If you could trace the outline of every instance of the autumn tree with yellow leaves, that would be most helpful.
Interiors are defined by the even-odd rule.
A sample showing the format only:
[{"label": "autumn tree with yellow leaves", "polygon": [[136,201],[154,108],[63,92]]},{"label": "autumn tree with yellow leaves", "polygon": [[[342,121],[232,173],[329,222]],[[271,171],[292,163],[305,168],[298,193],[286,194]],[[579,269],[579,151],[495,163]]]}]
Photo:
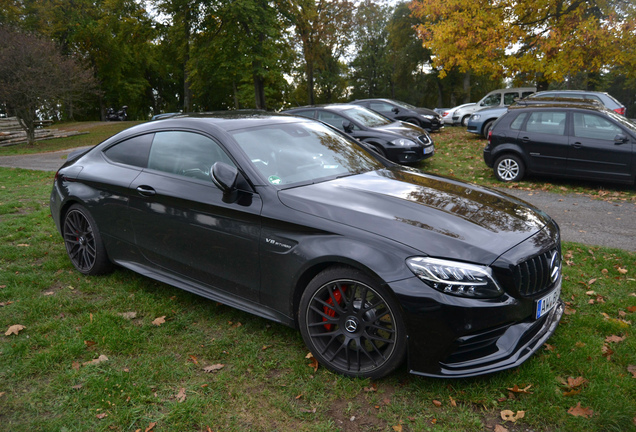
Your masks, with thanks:
[{"label": "autumn tree with yellow leaves", "polygon": [[496,77],[514,77],[520,74],[530,74],[539,82],[561,82],[569,76],[582,72],[594,74],[622,65],[636,79],[636,3],[632,0],[543,0],[529,1],[507,0],[444,0],[413,0],[411,6],[412,14],[420,20],[417,31],[425,47],[433,51],[433,66],[439,69],[441,77],[453,68]]}]

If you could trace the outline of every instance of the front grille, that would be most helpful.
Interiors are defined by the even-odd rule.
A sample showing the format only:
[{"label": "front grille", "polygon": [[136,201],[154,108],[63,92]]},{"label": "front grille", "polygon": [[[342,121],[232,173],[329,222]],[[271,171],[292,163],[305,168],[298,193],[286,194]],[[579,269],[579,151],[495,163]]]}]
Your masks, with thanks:
[{"label": "front grille", "polygon": [[561,271],[561,263],[560,254],[558,249],[554,249],[534,257],[516,266],[513,271],[514,282],[520,295],[524,297],[529,297],[534,296],[553,287],[557,281]]},{"label": "front grille", "polygon": [[419,141],[424,144],[429,144],[431,142],[429,137],[427,136],[429,135],[422,135],[418,137]]}]

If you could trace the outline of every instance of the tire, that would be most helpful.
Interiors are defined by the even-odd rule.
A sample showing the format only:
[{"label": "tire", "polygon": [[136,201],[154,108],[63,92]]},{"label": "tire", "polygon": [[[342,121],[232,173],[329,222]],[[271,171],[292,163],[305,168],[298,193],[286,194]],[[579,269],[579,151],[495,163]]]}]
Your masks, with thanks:
[{"label": "tire", "polygon": [[520,181],[523,177],[525,173],[525,168],[522,160],[518,156],[510,154],[506,154],[497,159],[493,167],[494,173],[496,178],[501,181],[506,182]]},{"label": "tire", "polygon": [[463,127],[467,127],[469,119],[470,119],[471,115],[465,115],[461,120],[461,124]]},{"label": "tire", "polygon": [[490,120],[486,122],[483,128],[483,132],[482,135],[484,138],[488,138],[488,135],[489,133],[492,129],[494,122],[494,120]]},{"label": "tire", "polygon": [[353,377],[364,377],[376,379],[389,374],[402,364],[406,350],[406,330],[400,315],[400,308],[390,293],[365,274],[357,270],[344,267],[332,267],[321,272],[309,283],[302,296],[299,308],[299,325],[302,336],[307,346],[318,362],[328,369],[341,374]]},{"label": "tire", "polygon": [[112,270],[112,264],[109,260],[100,234],[96,224],[89,212],[82,205],[73,204],[65,214],[62,226],[62,233],[68,256],[75,268],[80,272],[86,275],[95,275],[104,274]]}]

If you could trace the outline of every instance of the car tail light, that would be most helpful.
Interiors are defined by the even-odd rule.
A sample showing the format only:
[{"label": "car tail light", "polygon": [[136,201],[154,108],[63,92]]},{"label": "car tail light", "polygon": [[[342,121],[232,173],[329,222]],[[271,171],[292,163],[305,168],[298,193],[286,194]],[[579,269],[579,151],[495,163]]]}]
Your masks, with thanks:
[{"label": "car tail light", "polygon": [[488,133],[488,135],[487,140],[489,146],[491,143],[492,131],[491,129]]},{"label": "car tail light", "polygon": [[626,113],[626,109],[625,107],[621,107],[621,108],[614,109],[614,111],[621,115],[625,115]]}]

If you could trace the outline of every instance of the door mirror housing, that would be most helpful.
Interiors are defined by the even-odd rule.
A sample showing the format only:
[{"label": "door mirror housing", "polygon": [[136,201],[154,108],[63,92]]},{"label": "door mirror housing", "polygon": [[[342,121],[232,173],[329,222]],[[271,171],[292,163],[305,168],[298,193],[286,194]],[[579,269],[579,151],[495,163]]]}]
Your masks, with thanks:
[{"label": "door mirror housing", "polygon": [[346,120],[342,123],[343,128],[346,133],[352,133],[354,128],[352,123],[350,121]]},{"label": "door mirror housing", "polygon": [[629,141],[628,137],[623,134],[619,134],[615,136],[614,140],[616,145],[624,144],[625,143]]},{"label": "door mirror housing", "polygon": [[238,192],[237,183],[239,174],[237,168],[222,162],[216,162],[213,166],[211,172],[211,178],[214,183],[223,193],[223,201],[227,203],[231,203],[236,201],[238,197]]},{"label": "door mirror housing", "polygon": [[398,114],[399,113],[399,109],[397,107],[393,107],[391,111],[395,114]]}]

